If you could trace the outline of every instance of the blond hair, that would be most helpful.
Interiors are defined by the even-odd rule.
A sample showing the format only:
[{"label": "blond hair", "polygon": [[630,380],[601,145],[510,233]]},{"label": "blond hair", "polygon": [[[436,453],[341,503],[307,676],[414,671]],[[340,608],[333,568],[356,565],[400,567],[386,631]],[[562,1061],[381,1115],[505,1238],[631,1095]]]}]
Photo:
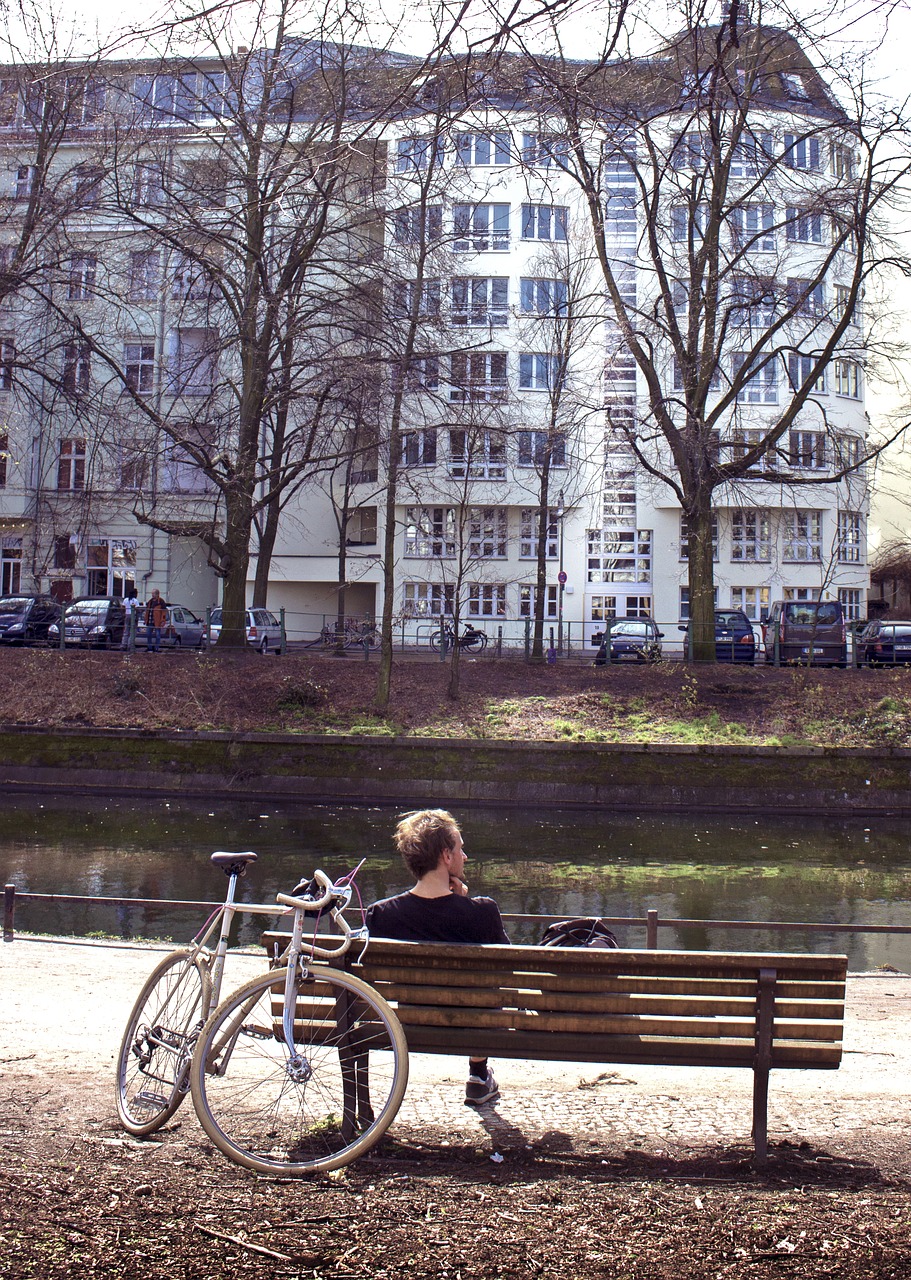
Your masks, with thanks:
[{"label": "blond hair", "polygon": [[429,872],[436,869],[445,850],[454,848],[460,832],[458,824],[449,812],[439,809],[429,809],[403,814],[394,832],[394,841],[397,849],[410,872],[419,880]]}]

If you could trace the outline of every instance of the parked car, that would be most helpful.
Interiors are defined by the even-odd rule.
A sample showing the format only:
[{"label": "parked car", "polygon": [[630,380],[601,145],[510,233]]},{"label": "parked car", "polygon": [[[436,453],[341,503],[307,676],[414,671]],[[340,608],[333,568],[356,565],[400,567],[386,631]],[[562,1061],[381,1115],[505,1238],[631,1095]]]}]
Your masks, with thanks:
[{"label": "parked car", "polygon": [[[715,609],[715,634],[716,661],[754,664],[756,650],[756,639],[751,622],[743,611],[732,609]],[[688,625],[681,624],[678,629],[686,634],[689,630]]]},{"label": "parked car", "polygon": [[49,595],[15,595],[0,598],[0,643],[22,644],[46,641],[50,624],[59,620],[61,605]]},{"label": "parked car", "polygon": [[[185,606],[167,605],[168,621],[167,626],[162,629],[161,647],[182,648],[204,647],[206,631],[205,622]],[[137,611],[136,640],[137,647],[145,647],[148,629],[145,620],[145,608],[141,605]]]},{"label": "parked car", "polygon": [[847,662],[846,626],[842,606],[839,601],[780,601],[774,603],[762,631],[766,662],[774,661],[776,631],[779,637],[779,657],[781,662],[791,662],[809,665],[828,665],[845,666]]},{"label": "parked car", "polygon": [[911,664],[911,621],[879,619],[868,623],[857,637],[858,659],[862,665],[877,666]]},{"label": "parked car", "polygon": [[[105,648],[121,644],[125,621],[125,613],[122,599],[115,597],[84,597],[76,600],[66,606],[63,619],[65,644]],[[60,634],[59,620],[48,627],[48,643],[59,644]]]},{"label": "parked car", "polygon": [[627,660],[633,660],[642,662],[660,659],[662,651],[660,642],[664,634],[658,630],[656,623],[650,619],[624,619],[612,624],[609,633],[605,633],[601,641],[595,660],[595,665],[600,665]]},{"label": "parked car", "polygon": [[[271,649],[279,653],[282,638],[281,625],[278,619],[268,610],[259,608],[246,610],[246,635],[247,643],[254,647],[261,653],[265,654]],[[222,608],[214,608],[211,613],[211,641],[214,646],[220,634],[222,627]],[[203,644],[207,643],[204,635]]]}]

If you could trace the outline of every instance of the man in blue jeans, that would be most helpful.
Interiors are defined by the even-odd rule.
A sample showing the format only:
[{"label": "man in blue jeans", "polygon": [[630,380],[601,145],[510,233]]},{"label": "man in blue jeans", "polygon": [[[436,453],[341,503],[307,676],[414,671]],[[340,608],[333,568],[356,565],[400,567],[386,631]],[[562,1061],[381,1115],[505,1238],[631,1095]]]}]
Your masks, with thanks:
[{"label": "man in blue jeans", "polygon": [[147,652],[159,652],[161,647],[162,630],[168,625],[167,603],[162,600],[159,590],[155,588],[147,604],[145,614],[145,621],[147,629],[147,637],[146,646]]},{"label": "man in blue jeans", "polygon": [[[468,897],[468,886],[462,878],[466,857],[459,827],[452,815],[442,810],[423,810],[405,815],[399,822],[394,835],[395,845],[416,882],[409,891],[374,903],[366,912],[366,923],[371,936],[404,941],[468,944],[509,943],[497,904],[488,897]],[[485,1056],[473,1055],[469,1058],[469,1072],[465,1099],[466,1105],[478,1106],[498,1098],[499,1090]]]}]

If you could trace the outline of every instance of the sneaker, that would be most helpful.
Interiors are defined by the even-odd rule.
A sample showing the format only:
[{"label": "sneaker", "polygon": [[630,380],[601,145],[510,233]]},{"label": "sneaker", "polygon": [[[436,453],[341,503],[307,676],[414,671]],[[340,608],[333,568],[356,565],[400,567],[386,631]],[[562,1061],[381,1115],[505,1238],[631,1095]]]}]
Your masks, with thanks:
[{"label": "sneaker", "polygon": [[499,1097],[499,1090],[496,1080],[488,1067],[485,1077],[470,1075],[466,1084],[465,1104],[471,1106],[480,1106]]}]

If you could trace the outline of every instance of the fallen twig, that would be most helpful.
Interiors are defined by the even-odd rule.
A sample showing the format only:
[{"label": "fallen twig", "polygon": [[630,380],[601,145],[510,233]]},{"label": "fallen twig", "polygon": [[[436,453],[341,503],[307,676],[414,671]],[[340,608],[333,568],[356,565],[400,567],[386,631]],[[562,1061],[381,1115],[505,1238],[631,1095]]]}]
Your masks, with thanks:
[{"label": "fallen twig", "polygon": [[280,1261],[290,1263],[296,1260],[292,1256],[258,1245],[242,1238],[213,1230],[198,1223],[193,1223],[194,1227],[202,1233],[213,1238],[222,1240],[261,1255],[267,1256]]}]

